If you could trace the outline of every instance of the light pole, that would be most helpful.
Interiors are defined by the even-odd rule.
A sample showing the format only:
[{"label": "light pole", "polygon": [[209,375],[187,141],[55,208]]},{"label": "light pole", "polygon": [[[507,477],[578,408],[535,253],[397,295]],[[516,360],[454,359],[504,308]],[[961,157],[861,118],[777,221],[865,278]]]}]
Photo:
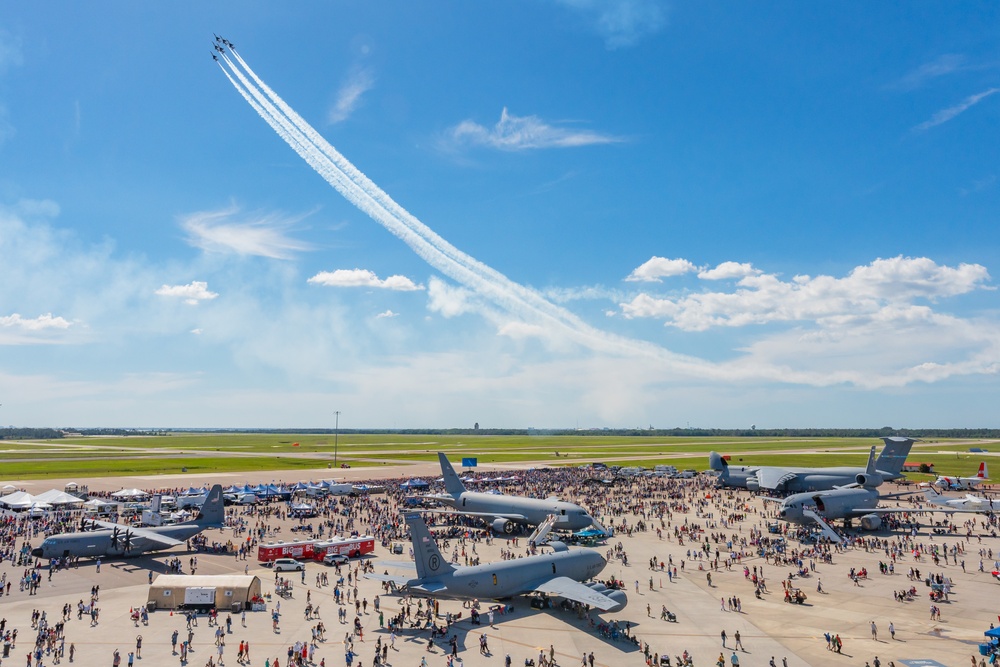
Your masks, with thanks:
[{"label": "light pole", "polygon": [[339,419],[340,411],[335,411],[336,420],[335,431],[335,456],[334,467],[337,468],[338,466],[339,435]]}]

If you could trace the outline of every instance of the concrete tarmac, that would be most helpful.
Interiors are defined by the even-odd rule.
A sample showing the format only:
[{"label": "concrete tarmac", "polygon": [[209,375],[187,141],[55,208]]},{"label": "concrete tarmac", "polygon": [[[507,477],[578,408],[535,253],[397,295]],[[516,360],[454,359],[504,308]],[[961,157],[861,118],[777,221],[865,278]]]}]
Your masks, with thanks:
[{"label": "concrete tarmac", "polygon": [[[878,561],[889,562],[884,552],[854,548],[835,554],[833,564],[817,563],[816,571],[792,581],[809,596],[804,605],[784,603],[781,582],[792,568],[770,565],[754,555],[730,570],[707,571],[707,562],[687,558],[691,545],[648,532],[616,537],[598,548],[605,554],[620,541],[630,563],[612,559],[603,575],[625,581],[629,606],[618,614],[591,614],[595,622],[617,620],[654,653],[674,658],[687,649],[698,667],[714,665],[721,652],[729,666],[738,630],[743,648],[735,651],[741,666],[768,666],[773,655],[776,665],[866,665],[878,657],[882,665],[924,658],[949,666],[968,666],[991,622],[996,623],[1000,585],[991,575],[992,560],[984,559],[984,572],[978,572],[980,548],[1000,554],[997,537],[931,536],[925,524],[917,538],[922,544],[963,545],[965,568],[909,558],[895,563],[895,575],[879,575]],[[136,627],[128,612],[146,604],[149,572],[164,573],[166,559],[179,556],[187,569],[193,554],[179,549],[122,561],[105,560],[99,573],[91,560],[44,578],[36,596],[17,590],[23,570],[5,560],[0,569],[12,584],[9,596],[0,597],[0,616],[19,631],[16,645],[0,666],[24,664],[34,641],[29,619],[34,609],[45,611],[51,625],[60,618],[64,603],[75,610],[66,626],[66,649],[75,644],[75,667],[112,667],[112,651],[119,649],[124,667],[139,635],[143,635],[142,656],[134,665],[145,667],[182,664],[171,652],[170,635],[175,629],[186,635],[184,616],[161,610],[150,613],[149,624]],[[594,667],[642,666],[646,660],[636,643],[604,637],[587,622],[566,611],[532,609],[526,599],[516,599],[513,614],[495,616],[495,627],[472,625],[462,601],[441,601],[441,611],[463,614],[451,630],[459,639],[458,665],[500,667],[508,654],[514,667],[552,651],[560,667],[580,666],[584,655],[594,654]],[[308,642],[317,620],[304,619],[307,593],[328,631],[314,654],[316,664],[345,665],[345,639],[355,616],[352,603],[347,624],[339,623],[331,586],[316,586],[318,571],[334,577],[334,569],[310,561],[303,580],[297,573],[284,573],[294,580],[293,598],[280,600],[280,631],[272,631],[271,614],[279,599],[273,596],[267,612],[247,612],[245,629],[238,614],[233,614],[232,634],[226,635],[223,664],[236,667],[239,641],[250,641],[250,665],[286,667],[288,647],[298,641]],[[355,667],[372,667],[376,639],[390,640],[371,604],[377,594],[386,618],[399,611],[402,599],[383,593],[380,582],[360,579],[358,596],[369,601],[368,614],[361,614],[364,641],[355,640]],[[442,644],[427,652],[427,632],[401,631],[387,657],[391,667],[420,667],[423,656],[432,667],[447,665],[448,645]],[[249,573],[262,577],[264,592],[274,592],[274,573],[254,561],[198,552],[198,574]],[[909,567],[918,567],[922,574],[943,573],[955,581],[950,601],[939,603],[941,619],[930,619],[929,587],[906,577]],[[139,479],[72,480],[96,488],[184,486],[218,481],[227,484],[238,480],[229,476],[205,479],[188,476],[183,481]],[[187,664],[198,667],[219,659],[213,632],[202,615]],[[766,526],[762,500],[746,498],[752,510],[745,521],[705,531],[748,536],[751,528]],[[100,585],[98,625],[76,618],[76,603],[89,600],[91,587]],[[763,570],[769,592],[757,601],[752,584],[744,577],[742,564]],[[675,515],[672,521],[715,525],[717,513]],[[492,546],[475,545],[484,563],[497,559],[505,541],[497,539]],[[678,566],[678,578],[648,567],[651,558]],[[844,645],[840,654],[828,651],[824,632],[839,634]],[[892,592],[914,586],[918,592],[914,602],[896,602]],[[407,466],[377,471],[384,475],[434,473]],[[385,569],[380,561],[400,559],[378,546],[374,555],[377,572]],[[868,568],[869,578],[856,584],[847,576],[850,568]],[[235,540],[229,530],[206,532],[209,542]],[[373,469],[343,470],[353,478],[372,477]],[[60,482],[45,481],[30,485],[35,492],[60,486]],[[675,623],[659,620],[663,606],[678,615]],[[729,610],[726,600],[738,596],[742,611]],[[488,636],[489,654],[480,654],[480,635]],[[296,478],[266,472],[267,480]],[[42,656],[43,667],[55,664],[52,656]],[[873,639],[870,622],[874,621],[879,634]],[[723,629],[728,634],[725,650],[720,637]],[[867,537],[892,538],[884,531]],[[889,622],[894,623],[895,639],[889,636]],[[816,591],[820,579],[825,593]]]}]

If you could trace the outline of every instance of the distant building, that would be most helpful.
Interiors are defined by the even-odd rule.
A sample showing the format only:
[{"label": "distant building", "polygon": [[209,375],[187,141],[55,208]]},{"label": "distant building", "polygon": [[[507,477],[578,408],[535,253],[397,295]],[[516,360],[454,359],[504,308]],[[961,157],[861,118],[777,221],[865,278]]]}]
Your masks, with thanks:
[{"label": "distant building", "polygon": [[922,466],[926,466],[928,471],[933,474],[934,470],[934,463],[926,462],[912,462],[906,461],[902,467],[902,472],[920,472]]}]

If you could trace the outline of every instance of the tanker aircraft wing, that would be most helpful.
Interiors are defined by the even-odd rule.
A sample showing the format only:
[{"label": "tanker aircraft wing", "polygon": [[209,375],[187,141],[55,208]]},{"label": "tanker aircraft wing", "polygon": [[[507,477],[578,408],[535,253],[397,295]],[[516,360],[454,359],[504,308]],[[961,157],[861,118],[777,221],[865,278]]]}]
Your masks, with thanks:
[{"label": "tanker aircraft wing", "polygon": [[536,592],[562,597],[606,611],[613,608],[619,607],[620,603],[597,591],[590,587],[568,577],[554,577],[534,585],[532,589]]}]

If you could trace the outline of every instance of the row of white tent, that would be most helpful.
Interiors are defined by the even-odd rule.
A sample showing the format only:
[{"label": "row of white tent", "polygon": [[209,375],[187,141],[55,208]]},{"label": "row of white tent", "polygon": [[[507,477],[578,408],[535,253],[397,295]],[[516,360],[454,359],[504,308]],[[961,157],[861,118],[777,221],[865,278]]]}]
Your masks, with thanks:
[{"label": "row of white tent", "polygon": [[97,508],[109,504],[116,504],[97,499],[85,502],[80,498],[56,489],[52,489],[41,494],[33,495],[23,491],[16,491],[0,497],[0,505],[13,510],[25,510],[29,509],[46,510],[57,508],[68,508],[91,507]]}]

